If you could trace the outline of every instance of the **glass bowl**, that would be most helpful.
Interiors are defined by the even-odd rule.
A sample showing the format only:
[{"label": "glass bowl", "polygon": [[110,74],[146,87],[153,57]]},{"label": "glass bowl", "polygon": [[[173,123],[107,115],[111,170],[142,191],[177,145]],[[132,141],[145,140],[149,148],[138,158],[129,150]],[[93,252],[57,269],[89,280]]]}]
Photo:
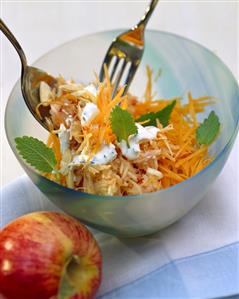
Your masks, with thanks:
[{"label": "glass bowl", "polygon": [[[156,71],[159,67],[162,71],[162,75],[155,87],[155,89],[161,97],[183,96],[190,90],[194,97],[205,95],[215,96],[218,100],[214,106],[209,108],[200,116],[203,120],[212,108],[219,116],[221,124],[221,131],[217,140],[210,148],[211,154],[215,156],[214,161],[203,170],[193,177],[170,188],[157,192],[140,195],[123,197],[111,196],[99,196],[72,190],[57,184],[40,175],[22,160],[16,149],[14,141],[15,137],[25,135],[32,136],[46,141],[47,133],[36,121],[28,110],[21,94],[19,81],[14,87],[9,99],[5,115],[5,124],[7,137],[10,145],[19,162],[36,186],[57,206],[67,213],[79,219],[86,224],[105,232],[121,236],[135,237],[153,233],[171,224],[179,219],[194,207],[203,197],[224,166],[234,142],[238,128],[239,108],[239,91],[238,86],[230,71],[216,55],[197,43],[170,33],[149,30],[146,34],[146,47],[142,62],[131,88],[132,93],[141,96],[145,85],[145,65],[150,64]],[[84,36],[57,47],[39,59],[34,65],[39,67],[54,75],[60,74],[69,79],[73,78],[77,81],[87,83],[92,80],[94,70],[98,72],[107,49],[113,38],[124,30],[117,30]]]}]

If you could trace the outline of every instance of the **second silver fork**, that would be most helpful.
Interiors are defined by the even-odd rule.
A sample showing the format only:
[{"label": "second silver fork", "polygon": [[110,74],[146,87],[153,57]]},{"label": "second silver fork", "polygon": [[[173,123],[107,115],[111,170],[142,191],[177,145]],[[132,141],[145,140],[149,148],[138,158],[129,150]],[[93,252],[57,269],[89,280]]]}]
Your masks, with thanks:
[{"label": "second silver fork", "polygon": [[[102,65],[100,72],[99,78],[101,82],[103,81],[105,76],[104,65],[106,66],[109,71],[110,79],[113,85],[112,99],[113,98],[118,88],[125,71],[128,70],[125,81],[122,85],[125,85],[124,94],[127,92],[142,58],[144,50],[144,34],[145,28],[159,0],[152,0],[145,13],[138,24],[131,29],[121,34],[114,39],[107,52]],[[112,68],[111,63],[113,63]]]}]

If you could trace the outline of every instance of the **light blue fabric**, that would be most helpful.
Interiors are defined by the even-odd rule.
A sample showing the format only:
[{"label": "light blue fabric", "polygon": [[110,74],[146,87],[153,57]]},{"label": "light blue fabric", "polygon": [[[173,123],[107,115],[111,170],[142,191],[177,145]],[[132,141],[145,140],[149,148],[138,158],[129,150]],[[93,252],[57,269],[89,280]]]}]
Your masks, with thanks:
[{"label": "light blue fabric", "polygon": [[224,296],[233,295],[233,299],[239,298],[239,289],[239,241],[238,242],[204,253],[176,260],[165,265],[153,272],[131,283],[114,290],[104,295],[96,297],[99,299],[139,299],[143,298],[147,299],[166,298],[178,299],[195,298],[218,298]]},{"label": "light blue fabric", "polygon": [[[238,202],[236,189],[227,196],[223,192],[217,193],[213,192],[221,182],[220,178],[217,185],[211,190],[210,195],[196,208],[179,222],[155,235],[134,239],[120,239],[92,230],[100,245],[103,256],[103,278],[97,299],[201,299],[208,298],[239,299],[239,263],[238,220]],[[57,210],[54,206],[46,199],[26,177],[22,177],[4,188],[2,194],[2,205],[0,205],[2,226],[20,215],[36,210]]]},{"label": "light blue fabric", "polygon": [[[123,239],[92,230],[95,237],[100,245],[103,257],[103,277],[97,299],[212,299],[239,299],[239,237],[238,230],[239,224],[238,193],[238,170],[235,166],[238,160],[238,145],[233,150],[223,172],[197,207],[175,224],[153,235],[131,239]],[[33,211],[50,210],[59,210],[25,177],[20,178],[3,188],[0,207],[0,228],[10,221],[19,216]]]}]

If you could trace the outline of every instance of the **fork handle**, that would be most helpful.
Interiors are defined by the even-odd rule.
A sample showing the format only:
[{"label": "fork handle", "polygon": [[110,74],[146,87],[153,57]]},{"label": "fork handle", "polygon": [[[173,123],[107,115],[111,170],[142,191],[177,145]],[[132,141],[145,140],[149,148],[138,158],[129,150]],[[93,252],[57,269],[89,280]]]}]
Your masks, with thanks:
[{"label": "fork handle", "polygon": [[144,15],[141,19],[139,23],[138,22],[137,27],[141,27],[143,29],[145,28],[155,8],[159,0],[152,0],[148,7],[147,7],[146,11]]},{"label": "fork handle", "polygon": [[27,62],[26,57],[22,48],[18,42],[15,37],[3,21],[4,20],[0,19],[0,29],[12,44],[16,50],[20,58],[22,66],[22,70],[24,70],[27,66]]}]

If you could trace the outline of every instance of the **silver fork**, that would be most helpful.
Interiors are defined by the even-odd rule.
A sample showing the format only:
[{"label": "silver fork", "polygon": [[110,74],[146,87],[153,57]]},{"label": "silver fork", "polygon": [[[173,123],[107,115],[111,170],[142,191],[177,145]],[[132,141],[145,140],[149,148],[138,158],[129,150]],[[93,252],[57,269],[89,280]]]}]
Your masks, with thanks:
[{"label": "silver fork", "polygon": [[[126,75],[124,94],[126,93],[132,81],[138,67],[141,61],[142,56],[144,51],[144,34],[145,28],[159,0],[152,0],[145,13],[138,24],[131,29],[121,34],[114,39],[107,52],[102,65],[100,72],[99,78],[101,82],[103,81],[105,76],[104,66],[105,64],[108,70],[109,70],[111,64],[113,61],[113,65],[109,75],[110,75],[110,79],[113,85],[112,97],[114,97],[120,83],[122,77],[127,67],[128,69],[128,74]],[[119,64],[119,69],[116,75],[116,71]]]}]

